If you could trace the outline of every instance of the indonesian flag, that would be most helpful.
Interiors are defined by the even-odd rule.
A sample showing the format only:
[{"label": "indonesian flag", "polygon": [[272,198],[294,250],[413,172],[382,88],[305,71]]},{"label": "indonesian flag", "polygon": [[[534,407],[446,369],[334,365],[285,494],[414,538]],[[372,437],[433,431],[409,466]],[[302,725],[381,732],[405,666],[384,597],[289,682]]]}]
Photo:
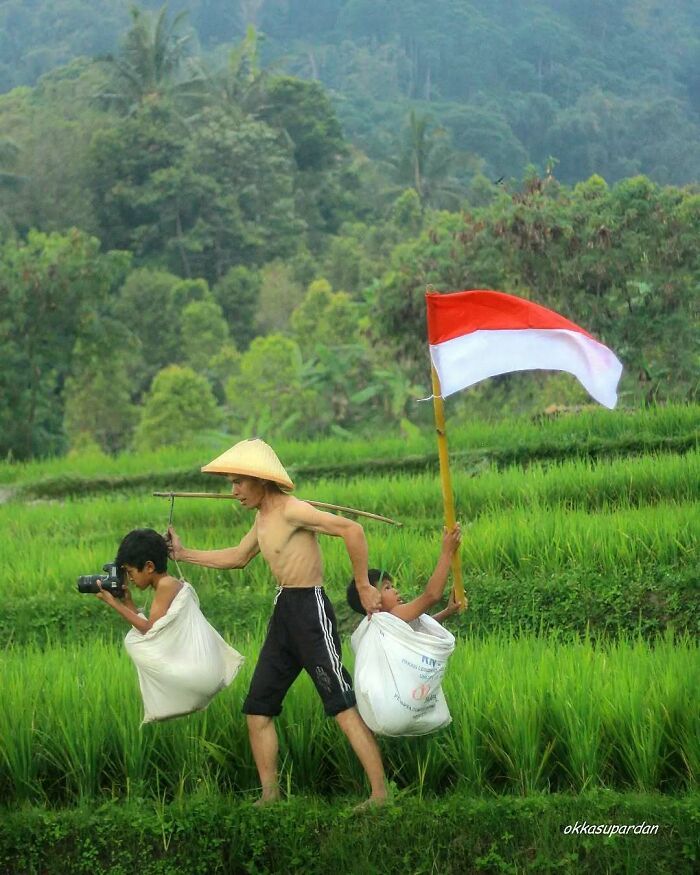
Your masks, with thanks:
[{"label": "indonesian flag", "polygon": [[596,401],[611,409],[617,404],[617,385],[622,372],[622,365],[613,352],[577,325],[553,311],[524,299],[496,291],[473,290],[447,294],[426,293],[428,332],[431,359],[439,377],[442,398],[490,377],[514,371],[537,369],[568,371],[577,378]]}]

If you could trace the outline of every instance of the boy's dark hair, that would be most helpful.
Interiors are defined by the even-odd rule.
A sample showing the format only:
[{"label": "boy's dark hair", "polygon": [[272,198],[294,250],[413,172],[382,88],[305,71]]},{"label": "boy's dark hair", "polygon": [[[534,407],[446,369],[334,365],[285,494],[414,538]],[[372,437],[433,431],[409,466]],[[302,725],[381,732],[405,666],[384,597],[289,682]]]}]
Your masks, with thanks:
[{"label": "boy's dark hair", "polygon": [[123,539],[119,546],[115,562],[119,566],[130,565],[139,570],[143,569],[147,561],[152,561],[156,572],[167,572],[168,545],[164,537],[153,529],[135,529],[128,533]]},{"label": "boy's dark hair", "polygon": [[[346,592],[347,602],[352,609],[359,614],[366,615],[366,612],[362,605],[356,586],[354,577],[348,585]],[[368,578],[371,585],[376,586],[380,581],[385,580],[392,582],[391,575],[387,572],[374,568],[368,570]]]}]

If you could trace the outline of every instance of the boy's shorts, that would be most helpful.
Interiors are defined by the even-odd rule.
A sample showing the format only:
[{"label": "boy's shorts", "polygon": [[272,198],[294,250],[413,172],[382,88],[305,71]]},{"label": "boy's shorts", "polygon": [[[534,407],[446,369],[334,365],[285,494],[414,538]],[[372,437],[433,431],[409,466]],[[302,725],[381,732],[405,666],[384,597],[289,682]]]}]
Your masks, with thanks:
[{"label": "boy's shorts", "polygon": [[322,700],[327,716],[333,716],[357,704],[350,676],[341,663],[341,647],[333,608],[322,586],[303,588],[281,588],[278,593],[266,636],[243,708],[243,713],[273,717],[281,713],[284,696],[303,668],[310,675]]}]

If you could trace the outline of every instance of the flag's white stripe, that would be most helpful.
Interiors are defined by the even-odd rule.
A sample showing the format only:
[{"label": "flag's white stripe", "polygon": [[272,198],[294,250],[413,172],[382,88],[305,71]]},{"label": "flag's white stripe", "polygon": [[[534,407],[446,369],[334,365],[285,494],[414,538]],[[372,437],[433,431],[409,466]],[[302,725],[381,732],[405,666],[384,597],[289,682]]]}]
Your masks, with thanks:
[{"label": "flag's white stripe", "polygon": [[539,369],[567,371],[577,377],[594,399],[608,408],[614,408],[617,401],[617,386],[623,367],[611,350],[596,340],[578,332],[565,329],[534,329],[480,330],[430,346],[431,358],[439,376],[442,396],[445,397],[489,377],[514,371]]},{"label": "flag's white stripe", "polygon": [[332,637],[332,627],[329,619],[326,613],[320,588],[315,588],[315,592],[319,618],[329,656],[331,666],[340,684],[341,690],[346,691],[352,689],[343,676],[342,671],[342,665]]}]

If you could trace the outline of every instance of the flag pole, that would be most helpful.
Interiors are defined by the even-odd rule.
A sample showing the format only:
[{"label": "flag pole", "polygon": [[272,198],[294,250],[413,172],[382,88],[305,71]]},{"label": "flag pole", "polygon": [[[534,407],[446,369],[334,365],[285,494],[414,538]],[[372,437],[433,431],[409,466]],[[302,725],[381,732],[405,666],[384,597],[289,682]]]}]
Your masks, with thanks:
[{"label": "flag pole", "polygon": [[[436,429],[438,445],[439,462],[443,500],[445,523],[448,530],[452,530],[456,524],[456,519],[449,463],[444,406],[438,374],[433,364],[431,363],[432,388]],[[460,611],[465,610],[469,603],[464,592],[459,550],[452,557],[453,589],[455,601],[459,606]]]}]

